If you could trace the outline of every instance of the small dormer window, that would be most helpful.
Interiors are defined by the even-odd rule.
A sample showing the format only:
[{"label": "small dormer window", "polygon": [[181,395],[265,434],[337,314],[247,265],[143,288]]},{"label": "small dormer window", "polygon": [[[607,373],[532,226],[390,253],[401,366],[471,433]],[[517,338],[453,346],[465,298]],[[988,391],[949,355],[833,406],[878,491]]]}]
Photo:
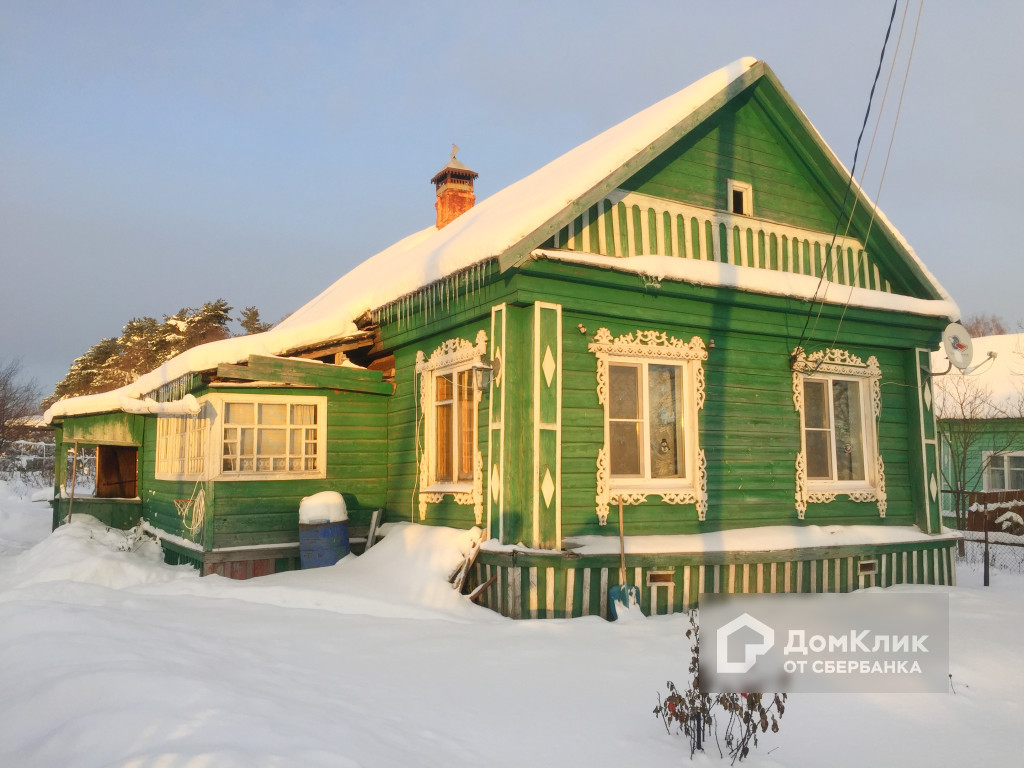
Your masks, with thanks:
[{"label": "small dormer window", "polygon": [[751,184],[730,179],[727,182],[727,199],[728,209],[731,213],[749,216],[753,216],[752,193],[752,188]]}]

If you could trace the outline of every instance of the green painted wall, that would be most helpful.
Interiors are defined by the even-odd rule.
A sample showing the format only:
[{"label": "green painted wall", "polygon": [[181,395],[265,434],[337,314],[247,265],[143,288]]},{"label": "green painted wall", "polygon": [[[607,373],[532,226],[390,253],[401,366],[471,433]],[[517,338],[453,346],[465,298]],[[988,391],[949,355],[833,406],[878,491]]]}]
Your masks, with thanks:
[{"label": "green painted wall", "polygon": [[734,101],[621,186],[625,189],[717,210],[728,210],[725,180],[730,179],[751,183],[753,187],[753,213],[755,217],[829,233],[835,228],[837,212],[830,201],[823,199],[822,190],[809,179],[804,165],[793,155],[786,140],[780,140],[777,128],[749,94]]},{"label": "green painted wall", "polygon": [[[984,491],[983,453],[990,451],[1006,452],[1024,451],[1024,419],[994,419],[987,422],[977,423],[969,428],[973,431],[977,428],[977,437],[967,452],[967,469],[968,491]],[[950,465],[950,450],[947,442],[940,440],[940,459],[943,468],[942,489],[951,488]],[[956,509],[952,494],[942,493],[942,511],[951,513]],[[957,428],[955,424],[951,424],[940,420],[939,425],[940,435],[946,430]]]},{"label": "green painted wall", "polygon": [[[842,496],[829,504],[811,504],[802,522],[795,511],[795,460],[800,447],[799,413],[794,408],[789,356],[799,341],[810,305],[798,300],[671,282],[653,288],[636,275],[540,259],[505,277],[506,323],[504,346],[505,393],[504,540],[529,542],[532,534],[534,413],[533,409],[534,301],[562,305],[561,515],[563,536],[587,534],[617,535],[614,510],[607,526],[600,526],[595,510],[597,452],[603,442],[603,412],[596,394],[596,358],[587,347],[599,327],[607,327],[613,336],[650,328],[687,341],[696,334],[713,347],[705,364],[706,403],[699,415],[700,444],[707,454],[709,508],[706,521],[698,522],[694,505],[667,505],[653,495],[648,503],[626,508],[627,534],[689,533],[758,525],[915,524],[921,504],[919,419],[916,404],[915,347],[933,348],[946,321],[850,307],[839,325],[843,307],[824,306],[808,350],[835,346],[862,357],[876,356],[882,369],[879,449],[885,464],[887,515],[881,519],[875,503],[849,501]],[[389,409],[390,446],[388,507],[398,519],[418,520],[415,498],[416,460],[413,421],[422,418],[412,397],[416,349],[429,353],[448,337],[474,338],[480,327],[489,331],[489,316],[465,323],[472,313],[454,314],[452,328],[415,338],[416,316],[406,318],[405,345],[396,354],[397,388]],[[470,508],[446,502],[431,506],[426,522],[464,527],[474,524]],[[488,399],[497,392],[493,387],[481,403],[479,446],[487,452]],[[549,546],[551,519],[541,520],[541,542]]]},{"label": "green painted wall", "polygon": [[[94,439],[124,434],[127,428],[140,446],[139,487],[143,516],[156,527],[199,544],[206,549],[298,541],[298,507],[302,497],[324,490],[336,490],[344,494],[352,526],[367,526],[371,511],[384,505],[387,472],[386,463],[387,430],[386,415],[387,396],[377,393],[304,388],[294,389],[275,387],[267,394],[327,397],[327,478],[322,480],[206,481],[206,525],[193,537],[185,528],[173,500],[193,497],[197,482],[156,480],[155,473],[157,417],[108,414],[64,420],[63,441],[69,442],[69,434],[88,435]],[[199,398],[208,393],[258,395],[259,388],[220,388],[195,391]]]}]

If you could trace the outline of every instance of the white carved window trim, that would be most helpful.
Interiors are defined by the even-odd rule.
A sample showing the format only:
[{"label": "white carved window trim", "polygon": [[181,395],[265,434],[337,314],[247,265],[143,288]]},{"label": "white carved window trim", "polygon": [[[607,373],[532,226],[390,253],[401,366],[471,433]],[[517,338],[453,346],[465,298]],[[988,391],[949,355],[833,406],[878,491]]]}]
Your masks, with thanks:
[{"label": "white carved window trim", "polygon": [[[876,502],[880,518],[886,517],[886,498],[884,464],[878,445],[878,432],[881,404],[881,371],[876,357],[870,356],[866,362],[845,350],[835,349],[820,350],[809,355],[798,346],[792,354],[792,381],[794,406],[799,415],[801,449],[796,458],[796,479],[795,506],[799,519],[804,519],[808,504],[830,503],[842,494],[854,502]],[[820,379],[855,378],[865,381],[868,386],[862,390],[862,415],[866,449],[865,456],[866,482],[855,484],[846,483],[812,482],[808,480],[806,454],[804,419],[804,380],[811,377]]]},{"label": "white carved window trim", "polygon": [[[603,407],[604,441],[598,453],[596,509],[600,525],[606,525],[610,503],[621,501],[625,506],[645,503],[650,495],[660,496],[664,504],[695,504],[699,520],[705,520],[707,509],[707,478],[705,453],[699,446],[698,412],[703,409],[705,394],[705,380],[702,362],[708,358],[704,342],[696,335],[688,343],[654,330],[641,330],[613,338],[608,328],[599,328],[588,348],[597,358],[597,395]],[[608,374],[609,362],[656,362],[667,361],[681,365],[685,382],[683,402],[684,436],[684,454],[687,464],[686,481],[638,480],[628,482],[612,481],[610,468]]]},{"label": "white carved window trim", "polygon": [[433,384],[436,375],[466,370],[486,356],[487,348],[487,333],[480,329],[474,342],[459,338],[448,339],[435,349],[428,358],[421,350],[417,351],[415,372],[419,378],[419,403],[424,422],[423,447],[419,457],[419,474],[418,510],[421,521],[426,518],[428,504],[440,503],[446,496],[451,496],[458,505],[473,506],[476,525],[482,524],[483,514],[483,463],[479,443],[479,406],[481,394],[477,388],[473,387],[473,433],[475,441],[473,481],[451,483],[431,484],[430,478],[435,429],[434,389]]}]

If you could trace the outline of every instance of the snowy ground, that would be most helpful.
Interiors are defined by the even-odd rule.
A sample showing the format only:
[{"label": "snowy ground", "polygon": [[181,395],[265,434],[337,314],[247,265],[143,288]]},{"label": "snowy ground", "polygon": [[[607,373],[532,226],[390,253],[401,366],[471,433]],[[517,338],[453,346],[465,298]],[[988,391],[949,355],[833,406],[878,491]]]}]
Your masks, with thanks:
[{"label": "snowy ground", "polygon": [[[336,567],[236,582],[162,564],[153,545],[125,552],[126,539],[84,518],[48,537],[50,509],[0,485],[0,766],[102,766],[220,768],[227,766],[676,766],[689,764],[685,740],[667,735],[651,711],[666,680],[685,681],[685,618],[676,616],[615,624],[596,619],[514,622],[469,604],[452,593],[442,578],[466,541],[461,533],[408,526],[398,528],[364,558],[348,558]],[[804,695],[791,698],[779,735],[768,734],[748,764],[774,766],[864,765],[1001,766],[1018,763],[1024,687],[1024,577],[995,572],[993,587],[983,589],[977,572],[962,570],[951,593],[951,667],[956,693],[923,695]],[[729,764],[700,755],[694,765]]]}]

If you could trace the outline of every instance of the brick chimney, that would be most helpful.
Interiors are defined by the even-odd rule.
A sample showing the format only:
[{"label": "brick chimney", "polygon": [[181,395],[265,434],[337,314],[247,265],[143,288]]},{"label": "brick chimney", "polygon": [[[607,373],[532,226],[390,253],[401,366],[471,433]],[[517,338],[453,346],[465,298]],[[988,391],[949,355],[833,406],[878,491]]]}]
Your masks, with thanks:
[{"label": "brick chimney", "polygon": [[459,148],[453,144],[450,160],[430,181],[436,186],[436,228],[441,229],[473,206],[475,202],[474,180],[478,175],[455,158]]}]

